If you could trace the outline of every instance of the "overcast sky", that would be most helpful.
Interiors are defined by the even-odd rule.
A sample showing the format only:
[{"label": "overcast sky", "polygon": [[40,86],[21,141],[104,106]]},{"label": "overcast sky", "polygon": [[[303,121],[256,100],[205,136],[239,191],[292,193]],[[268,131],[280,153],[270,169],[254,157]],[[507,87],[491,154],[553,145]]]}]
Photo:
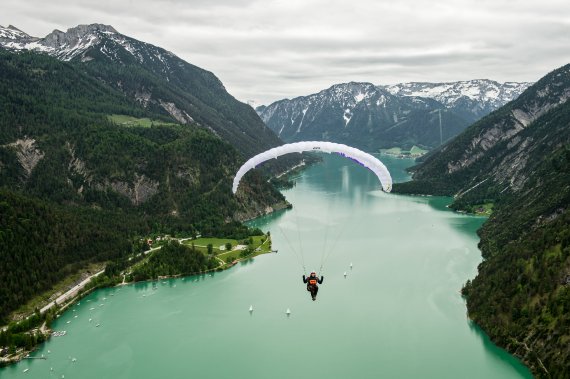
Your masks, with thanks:
[{"label": "overcast sky", "polygon": [[390,84],[408,81],[450,81],[486,78],[501,81],[535,81],[551,70],[570,62],[570,0],[341,0],[78,0],[70,1],[48,0],[0,0],[0,26],[13,25],[33,36],[43,37],[55,29],[65,30],[78,24],[97,23],[109,24],[125,35],[163,47],[191,63],[213,72],[220,78],[230,93],[242,101],[253,100],[266,104],[279,99],[311,94],[337,83],[352,81],[365,81],[377,84]]}]

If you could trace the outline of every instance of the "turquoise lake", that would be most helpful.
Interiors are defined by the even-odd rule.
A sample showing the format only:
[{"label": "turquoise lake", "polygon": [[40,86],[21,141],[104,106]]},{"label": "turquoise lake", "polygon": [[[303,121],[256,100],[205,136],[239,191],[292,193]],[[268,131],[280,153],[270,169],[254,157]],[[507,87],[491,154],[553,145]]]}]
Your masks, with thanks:
[{"label": "turquoise lake", "polygon": [[[376,176],[354,162],[337,156],[324,156],[324,162],[307,169],[295,179],[296,187],[282,192],[295,208],[255,220],[249,223],[271,233],[275,253],[259,256],[220,273],[98,290],[80,301],[53,323],[53,329],[68,331],[64,337],[53,337],[32,355],[46,355],[47,360],[27,360],[0,370],[0,378],[137,378],[292,378],[309,375],[320,378],[531,378],[529,371],[516,359],[494,345],[478,327],[469,321],[460,290],[466,280],[475,277],[481,258],[476,231],[486,219],[480,217],[461,215],[447,210],[449,199],[434,197],[411,197],[382,193]],[[322,273],[325,278],[314,303],[302,282],[303,269],[319,271],[323,262]],[[396,181],[408,180],[405,170],[413,161],[381,156]]]}]

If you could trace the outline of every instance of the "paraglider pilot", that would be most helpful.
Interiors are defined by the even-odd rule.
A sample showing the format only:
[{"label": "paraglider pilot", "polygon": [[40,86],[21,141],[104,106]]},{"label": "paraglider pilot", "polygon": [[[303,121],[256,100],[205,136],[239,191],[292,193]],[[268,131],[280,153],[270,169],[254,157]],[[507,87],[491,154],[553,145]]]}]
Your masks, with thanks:
[{"label": "paraglider pilot", "polygon": [[313,271],[308,278],[304,274],[303,276],[303,283],[307,283],[307,289],[311,294],[312,300],[315,302],[318,291],[318,285],[316,284],[322,284],[324,278],[322,275],[319,280],[315,271]]}]

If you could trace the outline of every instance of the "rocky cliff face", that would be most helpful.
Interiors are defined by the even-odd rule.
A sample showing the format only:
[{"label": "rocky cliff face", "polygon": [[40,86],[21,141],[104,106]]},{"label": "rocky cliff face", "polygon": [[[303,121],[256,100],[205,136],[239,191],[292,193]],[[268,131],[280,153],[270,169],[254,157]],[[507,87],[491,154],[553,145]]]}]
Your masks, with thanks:
[{"label": "rocky cliff face", "polygon": [[[430,180],[434,175],[439,178],[443,173],[459,178],[456,182],[457,194],[463,194],[477,184],[477,193],[485,189],[494,192],[515,192],[521,190],[530,176],[532,169],[542,158],[539,154],[547,146],[554,151],[560,148],[567,142],[556,132],[561,126],[544,125],[540,120],[550,112],[555,110],[568,101],[570,88],[570,66],[564,66],[542,79],[526,91],[517,99],[468,128],[462,135],[442,148],[440,153],[428,158],[415,174],[414,178],[418,180]],[[560,132],[564,134],[564,128]]]},{"label": "rocky cliff face", "polygon": [[131,183],[123,181],[118,181],[108,182],[103,185],[100,185],[100,189],[104,190],[109,187],[126,197],[130,200],[133,205],[141,205],[159,192],[159,182],[147,178],[144,174],[142,175],[135,173],[135,180]]},{"label": "rocky cliff face", "polygon": [[44,156],[44,154],[41,150],[37,148],[36,140],[31,138],[25,138],[23,139],[19,139],[14,142],[7,145],[15,150],[17,158],[23,170],[25,180],[29,178],[32,173],[34,169]]}]

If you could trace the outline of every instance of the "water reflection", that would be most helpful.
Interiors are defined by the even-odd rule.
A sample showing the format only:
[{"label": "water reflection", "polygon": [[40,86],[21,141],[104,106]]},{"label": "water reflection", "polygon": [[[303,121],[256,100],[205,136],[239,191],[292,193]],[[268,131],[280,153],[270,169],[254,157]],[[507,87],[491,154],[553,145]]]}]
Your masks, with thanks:
[{"label": "water reflection", "polygon": [[499,347],[492,342],[489,337],[476,323],[471,320],[467,318],[467,323],[472,334],[480,340],[486,350],[493,352],[490,356],[502,363],[508,364],[518,372],[522,377],[527,378],[533,378],[529,374],[528,369],[520,364],[517,360],[513,359],[513,356],[511,355],[503,349]]}]

